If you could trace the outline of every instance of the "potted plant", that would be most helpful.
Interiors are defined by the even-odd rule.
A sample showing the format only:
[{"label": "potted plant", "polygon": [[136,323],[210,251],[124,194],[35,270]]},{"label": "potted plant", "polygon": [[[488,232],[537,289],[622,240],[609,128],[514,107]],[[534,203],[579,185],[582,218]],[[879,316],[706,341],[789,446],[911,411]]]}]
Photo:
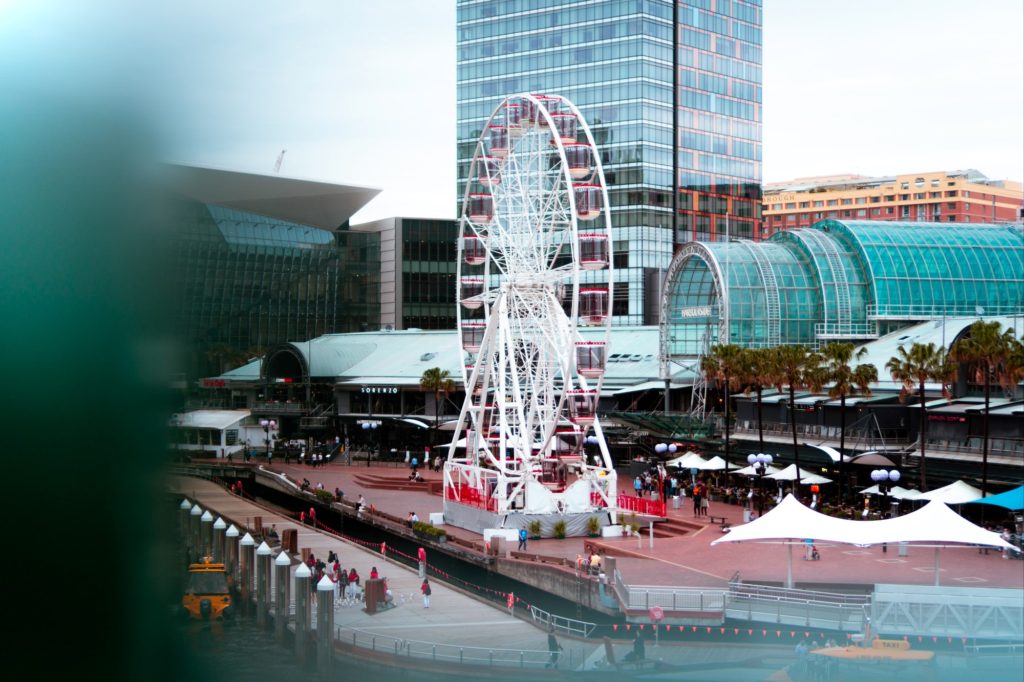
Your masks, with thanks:
[{"label": "potted plant", "polygon": [[556,538],[560,539],[564,539],[566,536],[566,524],[564,520],[558,520],[553,526],[553,532]]},{"label": "potted plant", "polygon": [[592,516],[588,518],[586,526],[588,533],[590,537],[597,537],[600,532],[600,522],[599,518],[595,516]]},{"label": "potted plant", "polygon": [[532,539],[539,540],[541,536],[542,525],[540,519],[533,519],[528,524],[528,530]]}]

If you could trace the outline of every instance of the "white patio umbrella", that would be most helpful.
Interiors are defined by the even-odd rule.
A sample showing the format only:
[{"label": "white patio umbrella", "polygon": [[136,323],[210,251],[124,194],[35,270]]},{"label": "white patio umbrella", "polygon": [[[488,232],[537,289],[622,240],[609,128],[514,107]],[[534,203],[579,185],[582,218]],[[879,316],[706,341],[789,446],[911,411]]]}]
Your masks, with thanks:
[{"label": "white patio umbrella", "polygon": [[[759,475],[752,464],[747,466],[730,472],[736,474],[751,477]],[[782,469],[775,467],[771,465],[767,465],[766,473],[771,474],[777,473],[782,471]]]},{"label": "white patio umbrella", "polygon": [[[767,477],[775,480],[794,481],[797,477],[796,464],[791,464],[783,470],[767,476]],[[800,469],[800,481],[805,484],[817,484],[832,483],[831,479]]]},{"label": "white patio umbrella", "polygon": [[[708,460],[701,466],[695,467],[702,470],[711,471],[724,470],[727,466],[726,461],[719,456],[715,456]],[[735,467],[730,465],[730,473],[735,473]]]},{"label": "white patio umbrella", "polygon": [[962,504],[976,500],[982,497],[981,490],[970,485],[961,480],[959,480],[951,484],[922,494],[918,499],[929,501],[935,500],[943,502],[947,504]]},{"label": "white patio umbrella", "polygon": [[[900,486],[893,486],[890,490],[889,494],[892,498],[900,500],[905,499],[914,499],[921,494],[919,491],[904,488]],[[877,495],[882,494],[877,484],[876,484],[860,491],[861,494],[868,495]]]},{"label": "white patio umbrella", "polygon": [[692,468],[703,469],[709,460],[706,460],[695,453],[688,453],[679,457],[666,461],[665,466],[670,467]]}]

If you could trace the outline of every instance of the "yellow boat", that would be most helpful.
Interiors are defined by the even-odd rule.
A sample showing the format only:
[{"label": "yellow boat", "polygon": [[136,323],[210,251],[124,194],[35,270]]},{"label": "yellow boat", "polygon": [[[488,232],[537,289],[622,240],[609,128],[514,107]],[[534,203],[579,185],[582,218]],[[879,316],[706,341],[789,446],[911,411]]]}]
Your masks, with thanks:
[{"label": "yellow boat", "polygon": [[812,655],[818,655],[841,660],[881,661],[927,661],[933,659],[935,654],[931,651],[911,650],[909,642],[902,640],[889,640],[877,639],[872,641],[871,647],[858,646],[836,647],[816,649],[808,652]]},{"label": "yellow boat", "polygon": [[190,618],[200,620],[215,620],[230,614],[231,598],[227,582],[224,563],[213,563],[211,558],[205,557],[201,562],[190,564],[188,581],[182,601],[183,608]]}]

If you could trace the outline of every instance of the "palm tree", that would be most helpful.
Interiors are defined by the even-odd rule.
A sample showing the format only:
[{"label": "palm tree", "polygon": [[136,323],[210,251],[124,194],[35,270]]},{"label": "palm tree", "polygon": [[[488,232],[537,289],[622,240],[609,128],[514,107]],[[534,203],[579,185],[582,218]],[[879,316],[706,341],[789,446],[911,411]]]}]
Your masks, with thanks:
[{"label": "palm tree", "polygon": [[797,470],[797,475],[794,481],[794,493],[799,497],[800,483],[799,448],[796,425],[795,391],[807,387],[817,388],[817,374],[813,371],[820,363],[815,355],[805,345],[783,345],[772,349],[771,358],[772,362],[770,371],[777,389],[781,392],[784,386],[788,387],[789,399],[789,409],[793,443],[794,462]]},{"label": "palm tree", "polygon": [[1002,330],[1001,324],[997,321],[987,322],[980,320],[969,326],[966,335],[955,342],[950,352],[951,360],[973,366],[975,373],[975,379],[984,385],[982,483],[983,496],[987,494],[987,485],[989,442],[989,414],[991,385],[994,377],[1003,385],[1016,383],[1011,379],[1013,371],[1007,371],[1011,355],[1017,342],[1011,329]]},{"label": "palm tree", "polygon": [[771,365],[771,348],[748,348],[743,350],[740,361],[739,382],[744,389],[744,394],[749,396],[751,392],[756,393],[757,414],[759,443],[759,452],[765,452],[763,426],[762,400],[764,387],[771,385],[772,381],[770,369]]},{"label": "palm tree", "polygon": [[725,475],[729,473],[728,467],[729,463],[730,389],[736,385],[741,368],[742,349],[734,344],[718,344],[711,347],[709,354],[701,358],[701,370],[709,381],[721,386],[724,393],[725,433],[724,444],[724,458],[726,462]]},{"label": "palm tree", "polygon": [[451,379],[449,371],[436,367],[425,370],[420,379],[420,386],[423,391],[435,393],[435,431],[439,430],[439,417],[442,394],[446,400],[448,395],[455,390],[455,382]]},{"label": "palm tree", "polygon": [[929,381],[941,381],[944,385],[955,372],[955,367],[951,365],[944,349],[932,343],[925,344],[913,343],[908,352],[901,344],[897,350],[897,354],[887,362],[886,367],[893,379],[902,382],[901,400],[905,400],[916,387],[920,402],[919,444],[920,452],[920,489],[927,492],[926,461],[925,451],[927,418],[926,411],[925,383]]},{"label": "palm tree", "polygon": [[843,499],[845,448],[846,398],[858,390],[865,396],[871,396],[869,385],[878,381],[878,370],[873,364],[861,364],[851,367],[851,360],[861,360],[868,352],[863,346],[855,352],[853,343],[828,343],[819,351],[822,360],[820,382],[824,385],[830,385],[829,394],[830,399],[840,399],[840,420],[839,499]]}]

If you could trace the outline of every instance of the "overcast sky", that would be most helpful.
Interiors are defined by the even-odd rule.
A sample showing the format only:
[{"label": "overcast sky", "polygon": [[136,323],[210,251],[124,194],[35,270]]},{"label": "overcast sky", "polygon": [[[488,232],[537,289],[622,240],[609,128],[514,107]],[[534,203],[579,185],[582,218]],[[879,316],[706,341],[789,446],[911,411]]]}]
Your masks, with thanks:
[{"label": "overcast sky", "polygon": [[[133,10],[113,13],[110,21],[139,43],[117,55],[121,69],[152,56],[160,74],[152,83],[164,156],[175,161],[265,173],[272,172],[279,151],[287,149],[281,174],[382,188],[383,193],[355,217],[357,222],[390,215],[455,217],[455,0],[319,0],[280,2],[178,0],[140,17],[134,3],[112,3]],[[994,178],[1024,179],[1024,17],[1021,0],[814,0],[764,0],[764,181],[849,172],[874,175],[974,167]],[[0,19],[17,18],[40,29],[53,23],[48,11],[79,35],[91,36],[64,3],[0,1]],[[18,40],[39,39],[34,31],[10,31]]]}]

